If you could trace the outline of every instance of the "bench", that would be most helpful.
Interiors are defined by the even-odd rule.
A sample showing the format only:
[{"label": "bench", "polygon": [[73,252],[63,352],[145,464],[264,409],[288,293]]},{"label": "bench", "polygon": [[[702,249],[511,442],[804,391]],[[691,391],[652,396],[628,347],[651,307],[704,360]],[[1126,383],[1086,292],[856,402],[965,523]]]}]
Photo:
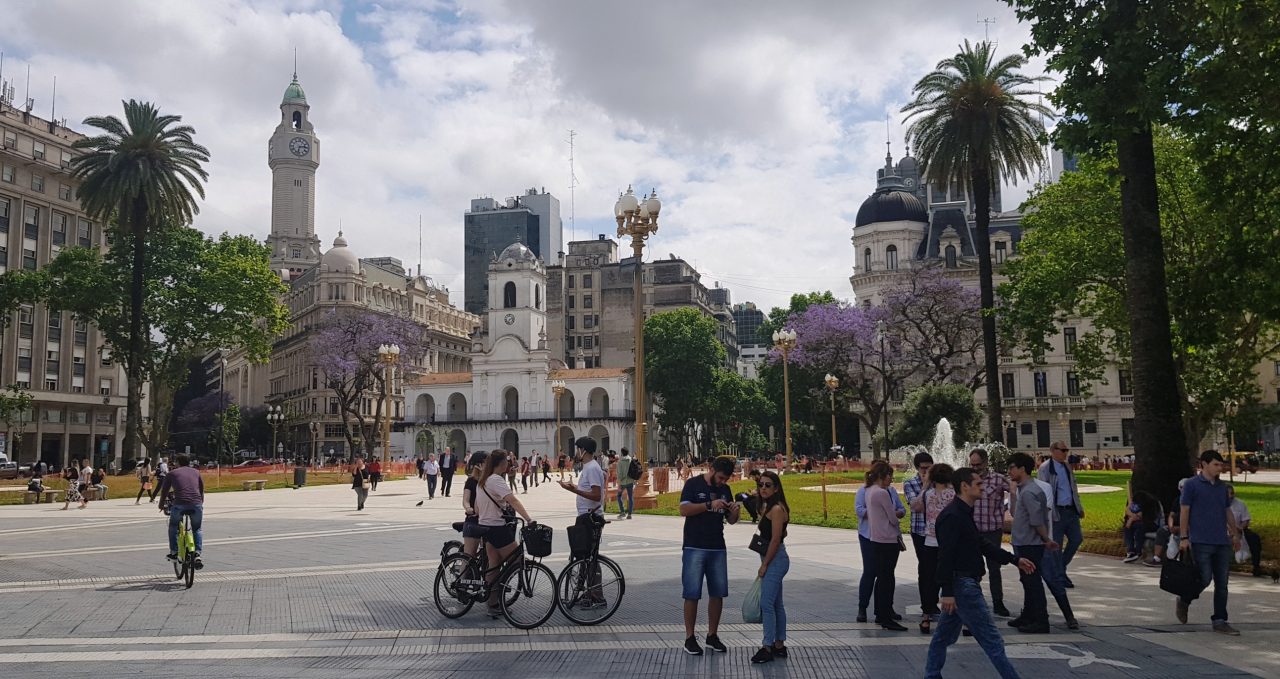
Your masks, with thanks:
[{"label": "bench", "polygon": [[25,486],[11,486],[9,487],[0,487],[0,492],[7,493],[19,493],[17,492],[25,493],[29,492]]},{"label": "bench", "polygon": [[[62,490],[45,488],[42,492],[44,496],[44,501],[47,503],[57,502],[63,492]],[[28,493],[34,496],[34,493]]]},{"label": "bench", "polygon": [[248,491],[251,490],[265,490],[265,486],[268,480],[262,479],[256,479],[252,480],[246,480],[242,481],[242,490]]}]

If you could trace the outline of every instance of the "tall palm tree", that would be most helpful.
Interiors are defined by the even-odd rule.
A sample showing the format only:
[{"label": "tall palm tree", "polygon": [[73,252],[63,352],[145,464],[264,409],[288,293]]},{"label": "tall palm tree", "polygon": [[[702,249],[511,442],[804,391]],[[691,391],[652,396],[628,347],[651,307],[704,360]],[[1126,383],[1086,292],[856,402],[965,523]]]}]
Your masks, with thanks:
[{"label": "tall palm tree", "polygon": [[972,195],[974,201],[986,382],[988,428],[995,441],[1004,441],[1000,388],[992,264],[989,232],[991,188],[1004,177],[1027,179],[1043,160],[1042,141],[1045,133],[1038,117],[1053,112],[1033,98],[1038,93],[1030,87],[1045,78],[1024,76],[1017,71],[1027,63],[1023,55],[1010,55],[996,60],[991,42],[972,45],[966,40],[957,55],[940,61],[935,70],[922,78],[913,88],[915,99],[901,109],[911,122],[906,134],[908,143],[916,149],[926,180],[943,187],[957,184]]},{"label": "tall palm tree", "polygon": [[124,122],[114,116],[85,118],[84,124],[102,130],[104,134],[79,140],[73,146],[85,152],[73,160],[72,176],[79,181],[77,196],[89,217],[105,224],[113,222],[119,236],[117,243],[126,247],[131,260],[129,326],[127,335],[126,370],[129,383],[124,451],[135,458],[138,453],[145,354],[151,330],[143,314],[148,238],[167,227],[189,224],[199,210],[195,194],[204,197],[203,183],[209,176],[201,165],[209,160],[209,151],[194,142],[194,128],[180,124],[181,116],[163,115],[151,102],[123,101]]}]

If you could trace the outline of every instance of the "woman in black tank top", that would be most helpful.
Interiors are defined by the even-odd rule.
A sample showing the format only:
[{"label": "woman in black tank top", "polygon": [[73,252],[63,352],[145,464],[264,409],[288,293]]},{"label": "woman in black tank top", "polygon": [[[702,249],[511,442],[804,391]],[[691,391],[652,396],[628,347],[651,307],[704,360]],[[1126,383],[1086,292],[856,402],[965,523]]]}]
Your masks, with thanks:
[{"label": "woman in black tank top", "polygon": [[785,619],[785,612],[782,596],[782,582],[789,569],[789,559],[784,544],[789,518],[789,509],[779,477],[774,471],[765,471],[758,482],[760,505],[759,544],[763,549],[758,576],[761,580],[761,593],[760,600],[763,629],[762,648],[750,659],[756,664],[770,662],[775,658],[787,658]]}]

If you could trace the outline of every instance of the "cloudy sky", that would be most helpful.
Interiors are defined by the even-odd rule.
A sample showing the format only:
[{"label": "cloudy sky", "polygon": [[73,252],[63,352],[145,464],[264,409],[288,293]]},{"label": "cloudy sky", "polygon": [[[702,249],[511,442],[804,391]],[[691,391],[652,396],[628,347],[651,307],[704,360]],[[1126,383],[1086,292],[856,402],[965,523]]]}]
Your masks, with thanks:
[{"label": "cloudy sky", "polygon": [[[119,112],[121,98],[148,99],[193,125],[212,154],[208,195],[197,223],[204,231],[268,234],[271,184],[265,145],[279,118],[278,104],[291,76],[294,48],[323,155],[318,175],[317,232],[327,247],[341,224],[352,247],[361,256],[395,255],[416,266],[419,214],[424,224],[423,268],[462,302],[462,216],[472,197],[515,195],[530,187],[545,187],[562,200],[566,239],[570,238],[569,129],[576,135],[576,236],[613,233],[612,206],[620,189],[656,187],[665,204],[661,227],[645,257],[675,254],[695,263],[707,285],[731,287],[734,301],[754,301],[764,307],[783,304],[792,292],[829,289],[847,299],[853,259],[849,238],[856,208],[872,190],[885,153],[886,115],[895,158],[902,153],[901,108],[913,83],[966,39],[981,40],[986,26],[1003,51],[1019,50],[1028,33],[1000,0],[867,1],[863,0],[651,0],[641,3],[612,0],[390,0],[374,3],[327,0],[42,0],[7,5],[3,75],[23,98],[28,63],[36,114],[50,116],[53,78],[57,77],[56,115],[78,130],[85,116]],[[1006,210],[1025,193],[1025,185],[1006,194]]]}]

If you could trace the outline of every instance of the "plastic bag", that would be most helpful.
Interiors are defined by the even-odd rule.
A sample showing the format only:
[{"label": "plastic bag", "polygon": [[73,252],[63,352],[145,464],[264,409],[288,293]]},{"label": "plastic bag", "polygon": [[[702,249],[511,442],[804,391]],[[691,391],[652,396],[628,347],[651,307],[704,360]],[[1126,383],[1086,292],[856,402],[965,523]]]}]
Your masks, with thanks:
[{"label": "plastic bag", "polygon": [[762,620],[762,616],[760,603],[761,591],[761,580],[758,576],[753,583],[746,596],[742,605],[742,611],[744,623],[751,624],[759,624]]},{"label": "plastic bag", "polygon": [[1251,561],[1251,553],[1247,542],[1242,537],[1240,540],[1240,549],[1235,552],[1234,556],[1236,563],[1246,563]]}]

